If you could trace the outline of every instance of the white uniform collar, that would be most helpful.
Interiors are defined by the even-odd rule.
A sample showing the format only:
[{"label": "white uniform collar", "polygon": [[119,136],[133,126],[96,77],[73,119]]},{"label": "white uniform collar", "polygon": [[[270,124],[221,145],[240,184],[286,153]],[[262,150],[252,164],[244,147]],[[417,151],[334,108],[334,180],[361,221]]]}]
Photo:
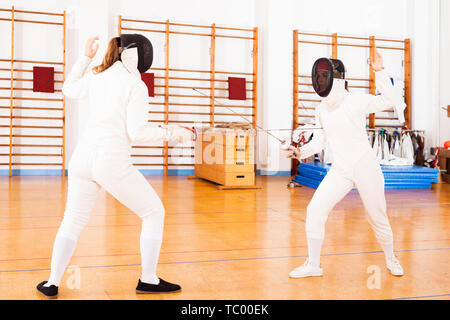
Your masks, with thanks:
[{"label": "white uniform collar", "polygon": [[321,101],[324,103],[329,107],[333,108],[337,107],[341,104],[344,99],[347,92],[345,88],[345,80],[343,79],[334,79],[333,84],[333,86],[330,92],[327,97],[326,97]]}]

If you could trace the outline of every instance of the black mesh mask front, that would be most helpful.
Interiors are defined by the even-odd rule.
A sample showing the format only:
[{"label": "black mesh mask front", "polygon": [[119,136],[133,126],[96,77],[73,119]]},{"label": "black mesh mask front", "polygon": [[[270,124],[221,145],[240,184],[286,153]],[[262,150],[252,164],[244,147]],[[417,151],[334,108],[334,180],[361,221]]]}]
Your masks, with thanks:
[{"label": "black mesh mask front", "polygon": [[345,79],[345,67],[341,60],[337,59],[320,58],[316,60],[313,66],[311,75],[312,79],[312,84],[314,89],[319,96],[324,97],[328,96],[332,88],[333,84],[333,79]]}]

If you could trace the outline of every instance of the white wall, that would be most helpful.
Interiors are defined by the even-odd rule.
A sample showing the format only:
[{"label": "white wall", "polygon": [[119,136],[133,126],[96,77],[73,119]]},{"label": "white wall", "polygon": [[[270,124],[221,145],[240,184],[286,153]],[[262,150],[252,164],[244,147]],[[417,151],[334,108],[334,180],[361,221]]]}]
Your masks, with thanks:
[{"label": "white wall", "polygon": [[[267,0],[259,3],[265,3],[268,17],[259,20],[279,36],[271,38],[271,31],[263,36],[262,41],[266,49],[260,53],[264,55],[263,74],[271,79],[264,79],[263,96],[259,107],[262,108],[265,116],[270,116],[268,123],[290,123],[292,116],[287,111],[283,112],[270,111],[274,104],[271,94],[277,95],[279,104],[292,103],[292,84],[278,78],[285,87],[280,89],[269,74],[274,65],[278,69],[277,74],[292,79],[292,60],[286,57],[286,50],[292,53],[292,44],[282,35],[283,29],[291,38],[293,28],[303,32],[336,33],[343,35],[375,36],[397,39],[411,38],[412,85],[411,114],[412,129],[426,130],[426,148],[441,144],[446,134],[448,140],[450,127],[444,111],[439,112],[439,105],[448,104],[448,96],[441,95],[441,102],[439,102],[439,88],[448,88],[448,82],[444,82],[442,70],[449,70],[448,58],[449,42],[449,1],[441,0],[445,5],[439,17],[439,0],[369,0],[365,1],[353,0],[324,0],[320,1],[296,0],[273,1]],[[277,145],[270,138],[266,148],[261,147],[261,151],[265,151],[270,160],[267,166],[267,171],[288,170],[289,166],[281,152],[276,160]],[[441,34],[441,64],[444,59],[447,64],[439,66],[439,18],[443,21],[440,29],[445,29],[445,34]],[[394,60],[384,63],[392,70],[401,70],[401,59]],[[350,65],[352,59],[348,55],[343,62]],[[439,68],[441,72],[441,85],[439,86]],[[264,10],[257,10],[262,17]],[[339,47],[338,55],[344,50]],[[279,2],[284,13],[280,12]],[[327,52],[326,55],[331,56],[331,52]],[[350,74],[355,70],[348,70]],[[277,163],[281,164],[277,170]],[[281,44],[285,49],[281,50]],[[397,74],[401,78],[403,74]],[[263,169],[265,164],[261,163]]]},{"label": "white wall", "polygon": [[439,143],[438,121],[439,117],[439,80],[438,76],[439,62],[439,1],[435,0],[414,0],[408,2],[408,35],[411,39],[411,58],[412,64],[411,68],[412,78],[411,88],[412,100],[412,128],[426,130],[426,147],[425,151],[428,152],[430,147],[435,146]]},{"label": "white wall", "polygon": [[[259,110],[260,126],[270,130],[275,129],[292,128],[292,22],[291,18],[293,1],[289,0],[282,1],[270,0],[259,1],[255,10],[258,23],[261,27],[259,53],[260,58],[259,71]],[[259,167],[263,174],[271,175],[281,171],[289,170],[290,162],[281,150],[279,141],[260,130],[258,137],[259,145]],[[290,139],[290,131],[275,131],[270,132],[277,137],[284,139]]]},{"label": "white wall", "polygon": [[[105,48],[109,39],[118,35],[118,17],[158,21],[164,21],[168,19],[173,22],[208,25],[215,23],[222,26],[253,28],[255,24],[253,17],[254,0],[245,1],[233,0],[225,2],[217,2],[205,0],[187,1],[166,1],[162,0],[144,1],[107,0],[95,2],[96,8],[91,7],[90,1],[81,0],[77,26],[79,31],[78,45],[82,48],[86,38],[93,35],[91,30],[100,30],[101,47]],[[209,37],[184,36],[171,41],[170,64],[172,68],[199,69],[209,69]],[[216,69],[221,71],[221,66],[225,65],[227,71],[238,71],[251,72],[251,43],[239,40],[235,41],[221,38],[216,38]],[[155,50],[153,67],[164,67],[164,36],[159,34],[147,33],[146,36],[151,37]],[[248,59],[244,62],[238,59],[233,60],[233,51],[244,52],[248,52]],[[78,126],[80,133],[84,128],[82,119],[86,118],[88,110],[78,112],[79,121]],[[148,151],[139,149],[134,152],[143,154],[158,153],[157,149]],[[138,158],[143,162],[157,162],[158,158]],[[192,112],[204,112],[205,109],[193,107]],[[204,103],[204,99],[199,98],[197,102],[191,98],[192,103]],[[182,74],[187,77],[197,77],[199,74]],[[161,97],[157,97],[152,101],[161,102]],[[234,117],[225,121],[239,121]],[[156,88],[155,93],[162,93],[161,89]],[[95,19],[95,15],[101,13],[99,19]],[[192,94],[185,92],[173,92],[180,94]],[[153,106],[153,110],[158,110],[159,106]],[[83,103],[79,101],[80,111]],[[102,57],[102,51],[96,55]],[[198,30],[192,30],[192,32],[203,32]]]},{"label": "white wall", "polygon": [[232,0],[222,1],[200,0],[191,0],[187,1],[179,0],[136,0],[132,1],[120,0],[113,0],[111,6],[114,7],[113,13],[119,15],[119,14],[130,17],[141,18],[165,21],[167,19],[180,22],[198,24],[208,24],[215,23],[223,25],[235,25],[245,27],[254,27],[254,22],[253,9],[258,0]]},{"label": "white wall", "polygon": [[440,0],[440,41],[439,64],[438,73],[439,71],[439,88],[440,92],[439,103],[439,121],[438,125],[439,135],[439,146],[442,147],[444,142],[450,140],[450,118],[447,114],[447,111],[442,110],[442,108],[446,108],[450,103],[450,79],[448,75],[450,68],[450,1],[446,0]]},{"label": "white wall", "polygon": [[[0,8],[13,6],[46,11],[67,11],[67,62],[69,70],[82,50],[87,37],[94,35],[101,36],[101,49],[95,62],[99,62],[109,39],[117,34],[118,15],[140,18],[199,24],[215,23],[228,26],[259,27],[259,110],[258,114],[259,124],[265,128],[290,128],[292,121],[292,30],[361,35],[374,35],[401,39],[410,37],[412,45],[412,128],[427,130],[428,146],[439,144],[450,138],[449,119],[444,111],[439,111],[439,107],[449,104],[448,78],[443,70],[448,70],[450,15],[449,2],[445,0],[369,0],[365,1],[351,0],[323,0],[319,2],[304,0],[231,0],[227,1],[211,0],[137,0],[133,1],[117,0],[74,0],[6,1],[0,0]],[[259,133],[259,168],[268,173],[289,170],[290,164],[279,150],[277,141],[263,133]],[[84,103],[67,100],[67,160],[69,159],[80,133],[83,129],[88,111],[83,109]],[[286,136],[286,131],[273,132],[282,137]]]},{"label": "white wall", "polygon": [[[255,25],[253,10],[255,1],[236,1],[218,2],[202,0],[190,1],[176,1],[170,2],[157,0],[152,2],[144,1],[135,1],[131,7],[127,1],[115,1],[111,6],[111,13],[114,18],[113,36],[117,35],[118,17],[156,21],[164,21],[169,20],[173,23],[179,23],[199,25],[210,25],[214,23],[218,26],[238,27],[252,29]],[[211,41],[210,37],[171,34],[170,38],[169,67],[192,70],[210,70],[210,51]],[[216,36],[215,43],[215,71],[240,72],[251,73],[253,68],[252,57],[252,41],[240,39],[227,39]],[[143,33],[152,41],[154,48],[154,55],[153,68],[165,68],[165,35],[160,33]],[[170,120],[199,121],[209,121],[209,116],[176,115],[172,114]],[[201,97],[180,98],[171,97],[171,103],[183,102],[204,104],[207,100]],[[127,21],[122,25],[157,30],[163,30],[165,26],[150,24],[140,24]],[[172,31],[203,33],[210,32],[206,29],[171,26]],[[178,82],[174,80],[173,84],[204,87],[209,86],[209,81],[190,81]],[[243,101],[230,101],[226,99],[216,98],[219,102],[234,106],[239,105],[251,106],[251,100]],[[173,75],[189,78],[209,78],[204,74],[184,72]],[[238,116],[221,116],[215,115],[215,121],[243,121]],[[160,150],[152,150],[138,149],[133,152],[142,155],[155,155],[160,154]],[[192,90],[170,88],[171,94],[192,95]],[[140,157],[138,162],[155,163],[160,163],[162,158]],[[188,111],[193,112],[204,113],[207,108],[198,106],[191,106]],[[170,148],[169,155],[177,155],[184,154],[183,150]],[[189,160],[173,157],[168,161],[172,163],[189,162]],[[186,111],[185,107],[170,105],[171,111]],[[235,112],[246,114],[251,113],[250,109],[234,108]],[[157,112],[165,111],[163,106],[153,105],[152,110]],[[216,73],[216,79],[226,80],[229,75]],[[234,32],[232,35],[253,36],[248,32]],[[226,88],[226,82],[216,82],[216,88]],[[164,101],[162,96],[158,96],[150,100],[156,103]],[[154,114],[152,120],[163,120],[163,114]],[[154,70],[155,76],[164,77],[164,71]],[[155,88],[155,94],[164,94],[164,88]],[[231,114],[229,110],[217,107],[218,112]],[[230,34],[225,30],[217,30],[216,34]],[[226,91],[217,91],[217,96],[224,96]],[[170,169],[186,169],[183,167],[171,166]],[[163,84],[162,80],[156,79],[155,84]],[[252,80],[250,76],[246,76],[247,80]],[[208,93],[207,89],[202,92]],[[148,168],[141,166],[144,170]]]},{"label": "white wall", "polygon": [[342,0],[338,1],[328,0],[323,0],[319,2],[314,2],[303,0],[298,1],[294,1],[293,14],[294,12],[294,24],[296,28],[305,31],[312,31],[328,33],[356,34],[366,36],[372,35],[392,37],[403,37],[406,35],[407,23],[407,17],[406,12],[408,0],[398,0],[394,1],[386,0],[367,0],[363,1],[355,0]]}]

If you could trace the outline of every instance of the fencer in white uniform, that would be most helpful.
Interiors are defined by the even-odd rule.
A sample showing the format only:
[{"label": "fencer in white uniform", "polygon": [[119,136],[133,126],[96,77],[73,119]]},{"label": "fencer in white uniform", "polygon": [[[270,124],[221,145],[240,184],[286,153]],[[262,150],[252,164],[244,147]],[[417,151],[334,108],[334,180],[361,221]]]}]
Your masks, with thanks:
[{"label": "fencer in white uniform", "polygon": [[80,233],[87,224],[99,190],[103,188],[142,219],[140,242],[142,273],[136,289],[136,293],[174,292],[181,290],[180,286],[165,281],[157,277],[156,270],[163,234],[164,206],[155,191],[141,173],[132,165],[131,154],[131,144],[166,140],[179,141],[187,141],[193,138],[192,132],[181,127],[168,125],[164,126],[151,125],[148,121],[148,91],[139,74],[146,71],[152,63],[153,49],[149,40],[140,35],[122,35],[111,40],[100,72],[93,72],[88,67],[99,46],[92,45],[97,38],[90,39],[87,44],[85,55],[80,57],[74,66],[63,86],[63,93],[69,98],[88,98],[91,113],[86,129],[71,158],[68,169],[68,189],[65,213],[54,243],[49,280],[38,284],[38,291],[51,299],[58,295],[58,286],[75,248]]},{"label": "fencer in white uniform", "polygon": [[327,143],[332,152],[333,160],[331,168],[315,192],[307,208],[306,225],[306,233],[308,245],[308,259],[303,265],[295,269],[290,273],[290,277],[297,278],[312,276],[323,276],[323,271],[320,265],[320,254],[325,232],[325,224],[331,210],[351,190],[356,186],[366,210],[366,216],[385,254],[387,267],[393,275],[403,276],[403,269],[394,254],[392,229],[388,220],[384,190],[384,178],[375,154],[369,144],[366,129],[366,115],[395,107],[396,102],[395,93],[388,74],[384,69],[381,55],[376,50],[376,58],[371,62],[375,73],[375,84],[381,95],[350,93],[346,90],[345,73],[344,65],[340,60],[322,58],[317,60],[313,67],[312,80],[315,91],[324,98],[316,108],[315,115],[315,126],[323,130],[314,130],[314,135],[311,141],[302,147],[298,148],[290,147],[288,151],[288,157],[300,159],[307,158],[321,151]]}]

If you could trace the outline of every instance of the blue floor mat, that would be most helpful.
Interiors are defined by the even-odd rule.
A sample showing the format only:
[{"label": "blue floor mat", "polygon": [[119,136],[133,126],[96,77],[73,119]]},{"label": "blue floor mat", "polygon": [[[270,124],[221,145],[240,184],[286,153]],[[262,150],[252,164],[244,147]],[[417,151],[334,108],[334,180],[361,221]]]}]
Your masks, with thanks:
[{"label": "blue floor mat", "polygon": [[[429,189],[432,183],[438,182],[439,170],[415,165],[398,167],[399,166],[387,166],[383,165],[381,166],[385,181],[385,189]],[[298,173],[293,181],[316,189],[332,166],[324,163],[317,162],[315,163],[301,163],[298,170]]]}]

